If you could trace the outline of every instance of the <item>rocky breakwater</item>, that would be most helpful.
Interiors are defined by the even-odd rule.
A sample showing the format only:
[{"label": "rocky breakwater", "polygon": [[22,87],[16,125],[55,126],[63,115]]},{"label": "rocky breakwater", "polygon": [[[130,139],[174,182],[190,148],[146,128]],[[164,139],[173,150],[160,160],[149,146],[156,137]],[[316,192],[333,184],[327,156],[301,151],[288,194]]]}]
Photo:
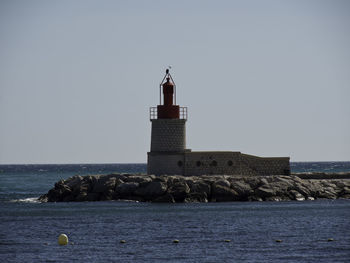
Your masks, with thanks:
[{"label": "rocky breakwater", "polygon": [[74,176],[65,180],[58,181],[48,193],[41,196],[39,200],[43,202],[101,201],[112,200],[131,200],[147,202],[214,202],[237,201],[280,201],[297,200],[332,199],[343,198],[350,199],[350,179],[344,179],[316,180],[306,179],[302,179],[296,176],[194,176],[190,177],[178,176],[131,175],[127,174],[111,174],[107,175],[83,176]]}]

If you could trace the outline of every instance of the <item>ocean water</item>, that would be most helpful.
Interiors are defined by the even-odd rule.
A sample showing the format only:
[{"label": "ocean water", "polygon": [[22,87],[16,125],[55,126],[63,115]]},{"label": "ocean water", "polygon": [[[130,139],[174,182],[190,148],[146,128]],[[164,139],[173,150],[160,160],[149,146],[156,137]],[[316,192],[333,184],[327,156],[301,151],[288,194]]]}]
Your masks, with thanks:
[{"label": "ocean water", "polygon": [[[57,180],[77,174],[103,174],[112,172],[145,173],[146,164],[112,164],[88,165],[0,165],[0,262],[350,262],[350,200],[323,200],[296,202],[243,202],[187,204],[160,204],[110,201],[106,202],[62,203],[43,203],[35,202],[35,198],[49,190]],[[350,162],[325,162],[323,163],[291,163],[292,172],[350,172]],[[60,232],[68,235],[71,244],[65,246],[58,246],[57,239]],[[178,239],[180,243],[174,244],[173,239]],[[123,245],[119,240],[127,240]]]}]

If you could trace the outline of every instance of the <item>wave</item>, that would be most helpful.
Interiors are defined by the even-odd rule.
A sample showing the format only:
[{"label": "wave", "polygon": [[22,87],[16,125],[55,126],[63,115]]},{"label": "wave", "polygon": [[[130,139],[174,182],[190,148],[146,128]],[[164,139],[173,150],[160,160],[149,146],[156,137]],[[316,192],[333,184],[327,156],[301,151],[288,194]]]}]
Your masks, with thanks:
[{"label": "wave", "polygon": [[8,202],[19,203],[40,203],[39,199],[38,198],[40,197],[29,197],[31,198],[15,199],[11,200]]}]

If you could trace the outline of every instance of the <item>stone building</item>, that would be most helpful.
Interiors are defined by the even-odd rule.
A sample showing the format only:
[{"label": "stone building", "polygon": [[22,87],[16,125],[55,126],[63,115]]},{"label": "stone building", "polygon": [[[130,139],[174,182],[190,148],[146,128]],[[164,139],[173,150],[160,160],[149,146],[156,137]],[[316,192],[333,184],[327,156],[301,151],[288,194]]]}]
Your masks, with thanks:
[{"label": "stone building", "polygon": [[281,175],[290,175],[290,168],[289,157],[260,157],[244,154],[240,152],[220,151],[192,151],[186,148],[186,134],[187,108],[176,105],[176,85],[167,68],[166,74],[160,85],[160,104],[156,107],[150,107],[150,120],[152,124],[151,139],[151,149],[148,155],[147,170],[148,174],[163,175],[183,175],[187,176],[196,175]]}]

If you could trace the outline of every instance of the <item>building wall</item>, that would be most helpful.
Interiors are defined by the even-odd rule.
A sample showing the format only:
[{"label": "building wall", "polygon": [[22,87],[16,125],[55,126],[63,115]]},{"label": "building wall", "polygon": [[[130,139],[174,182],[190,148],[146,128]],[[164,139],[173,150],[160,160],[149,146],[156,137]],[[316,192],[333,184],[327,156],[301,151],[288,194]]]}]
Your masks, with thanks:
[{"label": "building wall", "polygon": [[183,175],[184,173],[184,154],[182,153],[172,153],[152,152],[148,152],[147,172],[148,174],[161,175]]},{"label": "building wall", "polygon": [[242,168],[249,167],[249,169],[255,171],[256,174],[263,175],[290,175],[290,158],[288,157],[259,157],[245,154],[241,154],[242,166]]},{"label": "building wall", "polygon": [[189,152],[185,154],[185,166],[184,175],[195,175],[224,174],[228,175],[235,174],[240,174],[241,167],[240,156],[240,152]]},{"label": "building wall", "polygon": [[151,119],[152,124],[151,141],[151,152],[181,152],[185,150],[186,146],[186,125],[185,127],[186,120],[182,119]]},{"label": "building wall", "polygon": [[163,175],[161,174],[193,176],[206,175],[249,175],[253,176],[260,175],[290,175],[290,170],[289,157],[264,158],[250,155],[242,154],[239,152],[185,152],[181,153],[149,152],[148,155],[148,174]]}]

